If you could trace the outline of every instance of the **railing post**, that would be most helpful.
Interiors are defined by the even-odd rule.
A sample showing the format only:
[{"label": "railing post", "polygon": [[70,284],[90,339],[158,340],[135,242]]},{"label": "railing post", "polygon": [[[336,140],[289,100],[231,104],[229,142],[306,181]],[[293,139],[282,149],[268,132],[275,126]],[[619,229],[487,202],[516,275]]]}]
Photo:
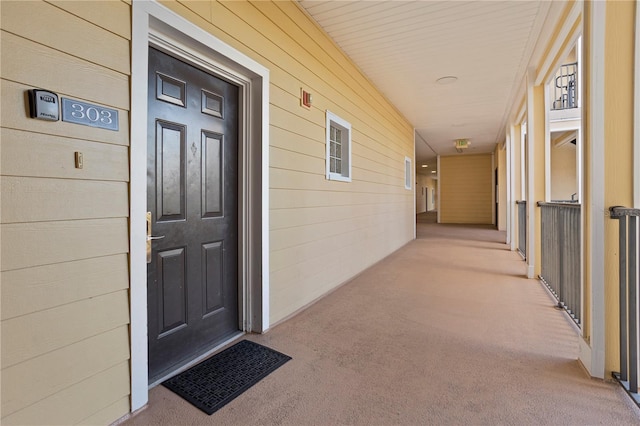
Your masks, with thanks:
[{"label": "railing post", "polygon": [[639,407],[640,405],[640,397],[638,393],[638,365],[639,361],[638,334],[638,272],[638,223],[640,216],[640,209],[635,209],[620,207],[610,207],[610,217],[619,221],[619,304],[620,352],[620,373],[613,373],[613,377],[622,385]]},{"label": "railing post", "polygon": [[567,301],[565,287],[568,284],[564,282],[565,273],[564,275],[564,251],[563,249],[567,240],[565,233],[565,215],[562,214],[564,208],[561,206],[556,209],[556,218],[558,225],[558,230],[557,249],[558,271],[557,275],[558,279],[558,306],[562,307],[567,305]]},{"label": "railing post", "polygon": [[638,325],[636,320],[637,316],[637,307],[636,266],[636,229],[637,217],[629,217],[629,234],[628,238],[629,242],[628,274],[629,292],[629,360],[629,386],[631,392],[637,393],[638,389],[638,343],[637,339]]},{"label": "railing post", "polygon": [[627,286],[626,279],[627,257],[626,250],[627,246],[626,239],[626,216],[615,217],[619,222],[619,319],[620,349],[620,380],[624,381],[628,381],[627,338]]}]

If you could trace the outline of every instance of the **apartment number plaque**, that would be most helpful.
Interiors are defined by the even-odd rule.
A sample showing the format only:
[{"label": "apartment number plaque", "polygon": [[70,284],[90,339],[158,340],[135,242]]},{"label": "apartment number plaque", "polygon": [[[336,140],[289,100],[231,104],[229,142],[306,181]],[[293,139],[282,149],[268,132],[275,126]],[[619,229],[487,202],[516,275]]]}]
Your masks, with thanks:
[{"label": "apartment number plaque", "polygon": [[114,109],[109,108],[76,100],[66,98],[62,98],[61,106],[62,108],[62,121],[115,131],[119,131],[118,111]]}]

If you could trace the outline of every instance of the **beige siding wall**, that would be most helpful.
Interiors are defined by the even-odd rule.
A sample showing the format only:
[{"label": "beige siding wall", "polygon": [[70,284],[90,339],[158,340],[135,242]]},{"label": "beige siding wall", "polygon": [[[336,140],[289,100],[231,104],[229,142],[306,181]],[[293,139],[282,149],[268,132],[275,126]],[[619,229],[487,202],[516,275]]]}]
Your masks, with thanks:
[{"label": "beige siding wall", "polygon": [[[2,141],[1,172],[1,232],[2,424],[45,424],[108,423],[129,412],[129,391],[128,210],[129,73],[130,5],[122,2],[22,2],[2,1],[1,6],[2,67],[1,72],[2,108],[0,136]],[[45,88],[64,96],[119,109],[120,130],[116,132],[61,122],[46,122],[29,118],[25,92],[33,88]],[[75,169],[74,154],[77,150],[84,154],[84,169]]]},{"label": "beige siding wall", "polygon": [[440,181],[440,223],[462,223],[491,224],[493,220],[492,213],[492,194],[494,190],[492,183],[492,155],[465,155],[445,157],[441,157],[438,173]]},{"label": "beige siding wall", "polygon": [[[2,424],[35,424],[110,423],[130,411],[128,260],[129,137],[131,1],[61,2],[1,2],[2,82],[1,245],[2,291]],[[404,189],[404,158],[413,156],[413,129],[294,2],[207,2],[162,3],[270,69],[270,152],[271,324],[280,321],[408,242],[413,236],[413,191]],[[28,118],[25,92],[32,88],[45,88],[67,97],[116,108],[120,114],[120,130],[115,132],[62,122],[46,122]],[[352,183],[325,180],[325,110],[330,110],[353,124]],[[299,106],[300,88],[311,91],[314,103],[310,111]],[[84,153],[84,169],[74,168],[75,151]]]},{"label": "beige siding wall", "polygon": [[[179,3],[164,4],[267,67],[271,74],[270,183],[271,294],[270,319],[272,324],[285,318],[347,280],[412,239],[414,215],[413,192],[404,188],[404,156],[413,157],[413,130],[409,123],[391,106],[294,2],[183,2]],[[325,110],[329,110],[350,122],[353,128],[352,183],[327,181],[325,177]],[[313,94],[313,106],[309,111],[299,105],[301,87]]]}]

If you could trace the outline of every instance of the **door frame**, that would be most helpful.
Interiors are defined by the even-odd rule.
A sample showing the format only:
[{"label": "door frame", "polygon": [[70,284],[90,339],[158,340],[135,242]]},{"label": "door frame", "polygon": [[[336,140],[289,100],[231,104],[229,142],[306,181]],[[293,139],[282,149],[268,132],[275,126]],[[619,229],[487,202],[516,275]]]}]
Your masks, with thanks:
[{"label": "door frame", "polygon": [[154,1],[134,1],[132,7],[132,39],[130,179],[130,301],[131,363],[131,412],[139,409],[148,403],[147,294],[146,234],[147,166],[147,95],[148,47],[154,46],[190,64],[238,85],[240,89],[239,168],[239,282],[239,329],[249,332],[265,332],[269,327],[269,180],[268,172],[269,158],[269,70],[199,27]]}]

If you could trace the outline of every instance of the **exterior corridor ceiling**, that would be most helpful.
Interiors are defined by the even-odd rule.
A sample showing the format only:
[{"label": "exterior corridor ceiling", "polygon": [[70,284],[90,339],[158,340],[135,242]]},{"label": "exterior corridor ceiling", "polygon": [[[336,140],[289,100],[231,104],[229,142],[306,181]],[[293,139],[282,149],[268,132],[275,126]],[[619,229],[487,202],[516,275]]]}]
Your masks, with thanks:
[{"label": "exterior corridor ceiling", "polygon": [[[416,166],[428,163],[430,167],[421,171],[434,170],[437,155],[455,155],[454,140],[462,138],[469,139],[471,146],[465,153],[489,153],[503,140],[509,111],[524,95],[526,70],[545,45],[564,2],[528,1],[334,1],[300,0],[300,4],[411,123],[416,129]],[[458,80],[451,84],[438,84],[437,79],[454,75]]]}]

